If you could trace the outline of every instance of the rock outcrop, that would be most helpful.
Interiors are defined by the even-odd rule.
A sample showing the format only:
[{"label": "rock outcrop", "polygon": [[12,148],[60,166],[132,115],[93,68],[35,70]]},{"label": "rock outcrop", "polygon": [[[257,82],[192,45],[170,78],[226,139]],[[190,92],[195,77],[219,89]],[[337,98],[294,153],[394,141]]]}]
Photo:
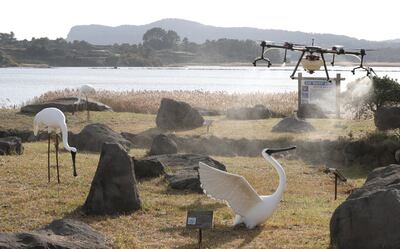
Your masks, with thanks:
[{"label": "rock outcrop", "polygon": [[135,175],[137,179],[146,178],[152,178],[161,176],[165,174],[164,165],[159,161],[158,161],[156,157],[152,158],[136,159],[133,157],[132,159],[134,163],[134,167]]},{"label": "rock outcrop", "polygon": [[[75,97],[67,97],[63,98],[59,98],[48,101],[44,103],[32,104],[21,107],[21,113],[26,113],[35,114],[42,110],[42,109],[50,107],[54,107],[59,109],[63,112],[73,112],[86,110],[86,99],[81,99],[79,103],[80,104],[76,104],[79,99]],[[90,100],[87,102],[89,111],[113,111],[110,107],[102,103]]]},{"label": "rock outcrop", "polygon": [[84,211],[88,214],[116,214],[132,212],[141,208],[141,202],[137,188],[133,162],[131,158],[120,144],[114,143],[106,143],[103,144],[99,163],[94,178],[93,178],[89,194],[83,207]]},{"label": "rock outcrop", "polygon": [[288,117],[283,119],[272,128],[273,133],[274,132],[285,132],[298,133],[314,131],[315,129],[311,124],[304,120],[301,120],[297,118],[292,117]]},{"label": "rock outcrop", "polygon": [[69,137],[69,141],[71,145],[77,147],[78,150],[90,151],[95,152],[100,152],[102,147],[103,143],[117,143],[123,146],[125,150],[129,150],[132,144],[127,140],[120,134],[114,131],[105,124],[93,123],[95,124],[90,124],[84,127],[84,129],[78,134],[74,134],[70,133]]},{"label": "rock outcrop", "polygon": [[161,134],[154,137],[149,154],[150,155],[154,155],[171,154],[175,154],[178,152],[178,148],[176,143],[170,138],[163,134]]},{"label": "rock outcrop", "polygon": [[392,165],[376,169],[370,173],[364,185],[360,188],[354,191],[334,212],[330,222],[330,235],[333,248],[344,249],[353,249],[400,248],[400,233],[398,232],[400,217],[400,165]]},{"label": "rock outcrop", "polygon": [[51,248],[58,249],[101,249],[106,248],[105,237],[101,234],[93,229],[88,225],[80,221],[68,219],[63,219],[59,220],[55,220],[47,226],[42,229],[30,232],[10,233],[0,233],[0,248],[5,249],[28,249],[26,248],[45,249]]},{"label": "rock outcrop", "polygon": [[21,138],[12,136],[10,137],[8,137],[0,138],[0,155],[19,155],[23,154],[24,148],[21,141]]},{"label": "rock outcrop", "polygon": [[172,189],[183,190],[189,190],[198,192],[202,192],[199,179],[198,172],[199,162],[204,162],[210,166],[221,170],[226,171],[226,167],[221,163],[207,156],[195,154],[170,154],[166,155],[151,156],[143,159],[147,160],[156,161],[160,162],[163,166],[166,172],[165,176],[169,184]]},{"label": "rock outcrop", "polygon": [[[11,137],[12,136],[21,138],[21,141],[24,142],[29,142],[38,140],[38,138],[34,136],[33,131],[31,130],[26,130],[8,129],[0,129],[0,138],[9,137]],[[44,135],[42,131],[39,135],[39,137],[42,137]],[[47,131],[46,134],[46,139],[47,137]]]},{"label": "rock outcrop", "polygon": [[400,107],[380,107],[375,113],[374,118],[375,126],[380,130],[387,130],[400,128]]},{"label": "rock outcrop", "polygon": [[157,127],[164,130],[185,130],[197,128],[202,126],[204,122],[203,118],[196,109],[192,108],[189,104],[179,101],[172,100],[174,99],[163,98],[161,101],[160,107],[157,114],[156,121]]}]

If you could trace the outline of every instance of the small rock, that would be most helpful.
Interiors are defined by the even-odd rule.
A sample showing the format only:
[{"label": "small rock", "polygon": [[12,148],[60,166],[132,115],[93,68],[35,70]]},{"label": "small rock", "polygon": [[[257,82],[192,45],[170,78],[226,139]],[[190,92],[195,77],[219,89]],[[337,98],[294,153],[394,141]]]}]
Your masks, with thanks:
[{"label": "small rock", "polygon": [[157,177],[158,177],[165,174],[164,167],[157,159],[145,159],[137,160],[134,158],[132,158],[134,165],[135,174],[138,179],[142,178]]},{"label": "small rock", "polygon": [[156,135],[150,134],[135,134],[127,132],[121,132],[122,137],[131,142],[133,148],[149,148],[151,145],[155,136]]},{"label": "small rock", "polygon": [[204,121],[203,117],[199,113],[198,111],[193,108],[187,103],[173,100],[174,99],[163,98],[161,101],[160,107],[157,114],[156,121],[157,127],[161,129],[168,130],[184,130],[197,128],[202,126]]},{"label": "small rock", "polygon": [[84,127],[84,129],[78,134],[74,134],[70,133],[69,139],[70,145],[77,147],[78,150],[90,151],[95,152],[100,152],[102,147],[103,143],[117,143],[123,146],[125,150],[129,150],[131,146],[132,146],[130,142],[123,137],[118,133],[114,131],[106,125],[97,123],[93,123],[95,124],[90,124]]},{"label": "small rock", "polygon": [[[21,108],[21,113],[26,113],[35,114],[44,109],[50,107],[54,107],[59,109],[63,112],[73,112],[86,110],[86,100],[82,98],[79,104],[75,104],[79,99],[75,97],[66,97],[64,98],[60,98],[54,99],[44,103],[34,104],[28,105]],[[91,111],[113,111],[110,107],[102,103],[90,100],[88,103],[88,109]]]},{"label": "small rock", "polygon": [[387,130],[400,128],[400,107],[381,107],[375,112],[374,117],[375,126],[380,130]]},{"label": "small rock", "polygon": [[23,154],[24,148],[21,141],[21,138],[13,136],[9,137],[0,138],[0,155],[19,155]]},{"label": "small rock", "polygon": [[153,155],[172,154],[176,154],[178,150],[177,148],[177,144],[170,138],[167,136],[163,134],[160,134],[155,137],[152,143],[149,155]]},{"label": "small rock", "polygon": [[29,248],[42,249],[52,248],[73,249],[101,249],[106,248],[105,237],[101,234],[93,229],[88,225],[80,221],[68,219],[62,219],[60,220],[56,220],[49,224],[49,225],[42,229],[30,232],[14,233],[0,233],[0,248],[5,249],[25,249]]},{"label": "small rock", "polygon": [[271,129],[274,132],[284,132],[299,133],[306,132],[315,131],[315,129],[311,124],[306,121],[293,117],[288,117],[283,119]]},{"label": "small rock", "polygon": [[166,155],[161,155],[146,157],[145,160],[157,160],[163,165],[166,172],[166,178],[169,184],[172,189],[185,190],[189,190],[198,192],[202,192],[200,185],[199,177],[198,172],[199,162],[203,162],[210,166],[221,170],[226,171],[226,167],[221,163],[207,156],[195,154],[170,154]]},{"label": "small rock", "polygon": [[398,150],[396,150],[395,155],[395,159],[397,163],[400,163],[400,149]]}]

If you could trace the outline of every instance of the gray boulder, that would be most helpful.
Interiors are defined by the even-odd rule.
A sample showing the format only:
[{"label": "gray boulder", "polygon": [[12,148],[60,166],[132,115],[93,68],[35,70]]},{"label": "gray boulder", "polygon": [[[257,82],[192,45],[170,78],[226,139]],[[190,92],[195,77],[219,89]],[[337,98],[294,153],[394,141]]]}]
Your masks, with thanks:
[{"label": "gray boulder", "polygon": [[[64,98],[59,98],[48,101],[49,102],[28,105],[21,107],[21,113],[26,113],[35,114],[42,110],[42,109],[50,107],[54,107],[59,109],[63,112],[73,112],[86,110],[86,100],[82,98],[79,104],[75,104],[79,99],[75,97],[66,97]],[[112,108],[102,103],[90,100],[88,102],[88,109],[91,111],[112,111]]]},{"label": "gray boulder", "polygon": [[156,135],[148,134],[135,134],[127,132],[121,132],[122,137],[123,137],[130,142],[131,142],[133,148],[150,148],[152,143],[155,136]]},{"label": "gray boulder", "polygon": [[263,105],[257,105],[253,107],[228,108],[226,115],[227,119],[240,120],[250,120],[265,119],[269,118],[282,117],[282,115],[278,115],[277,113],[273,112],[268,109]]},{"label": "gray boulder", "polygon": [[[36,139],[33,133],[33,131],[26,130],[8,129],[0,129],[0,138],[8,137],[13,136],[21,138],[22,142],[26,142],[35,141]],[[46,133],[47,135],[47,132]]]},{"label": "gray boulder", "polygon": [[117,143],[123,146],[127,151],[132,147],[131,143],[127,140],[120,134],[114,131],[105,124],[93,123],[95,124],[90,124],[84,127],[84,129],[78,134],[74,134],[70,133],[69,140],[70,144],[76,147],[80,150],[96,152],[100,152],[102,148],[103,143]]},{"label": "gray boulder", "polygon": [[135,175],[137,179],[146,178],[158,177],[163,175],[165,174],[164,165],[159,161],[155,158],[146,158],[138,160],[133,157],[132,159],[134,163],[134,167]]},{"label": "gray boulder", "polygon": [[361,188],[354,191],[333,213],[330,223],[330,235],[333,248],[344,249],[377,249],[375,248],[395,249],[400,248],[400,235],[399,231],[400,213],[400,165],[392,165],[376,169],[370,173],[365,183]]},{"label": "gray boulder", "polygon": [[164,98],[161,101],[160,107],[157,114],[156,121],[157,127],[161,129],[168,130],[185,130],[197,128],[202,126],[204,122],[203,118],[198,111],[193,108],[188,104],[184,102],[178,101],[172,99]]},{"label": "gray boulder", "polygon": [[375,125],[379,130],[387,130],[400,128],[400,107],[382,107],[377,110],[374,115],[374,119]]},{"label": "gray boulder", "polygon": [[212,109],[210,109],[199,107],[194,107],[194,109],[196,109],[199,113],[200,115],[205,116],[216,116],[221,115],[220,111]]},{"label": "gray boulder", "polygon": [[314,104],[301,104],[299,109],[297,113],[297,116],[301,118],[327,118],[326,114],[324,112],[318,105]]},{"label": "gray boulder", "polygon": [[400,163],[400,149],[398,149],[397,151],[396,149],[395,155],[395,159],[397,163]]},{"label": "gray boulder", "polygon": [[0,155],[19,155],[23,154],[24,148],[21,141],[21,138],[13,136],[9,137],[0,138]]},{"label": "gray boulder", "polygon": [[134,170],[134,166],[131,158],[120,144],[114,143],[104,143],[102,149],[98,166],[92,182],[89,194],[83,207],[84,211],[88,214],[115,214],[131,212],[140,209],[141,205],[141,201],[139,197]]},{"label": "gray boulder", "polygon": [[199,162],[204,162],[210,166],[221,170],[226,171],[226,167],[221,163],[207,156],[195,154],[170,154],[166,155],[161,155],[146,157],[146,160],[154,160],[158,161],[163,165],[166,170],[166,178],[169,183],[169,185],[172,189],[183,190],[189,190],[198,192],[202,192],[200,185],[199,177],[198,172]]},{"label": "gray boulder", "polygon": [[301,120],[297,118],[293,117],[288,117],[283,119],[275,125],[272,129],[273,132],[284,132],[299,133],[306,132],[315,131],[315,129],[311,124],[304,120]]},{"label": "gray boulder", "polygon": [[0,248],[5,249],[25,249],[27,248],[44,249],[52,248],[57,249],[99,249],[106,248],[104,236],[98,232],[94,230],[88,225],[80,221],[68,219],[63,219],[59,220],[55,220],[47,226],[42,229],[30,232],[12,233],[0,233]]},{"label": "gray boulder", "polygon": [[159,134],[161,135],[157,135],[153,140],[149,154],[149,155],[153,155],[172,154],[176,154],[178,151],[177,145],[172,139],[167,136],[163,134]]}]

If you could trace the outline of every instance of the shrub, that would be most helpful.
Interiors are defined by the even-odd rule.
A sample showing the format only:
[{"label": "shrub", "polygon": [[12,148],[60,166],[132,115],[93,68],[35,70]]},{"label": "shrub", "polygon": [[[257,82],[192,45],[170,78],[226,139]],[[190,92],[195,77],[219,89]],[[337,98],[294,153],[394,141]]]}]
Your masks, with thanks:
[{"label": "shrub", "polygon": [[343,94],[342,99],[344,99],[344,105],[346,109],[352,111],[357,119],[369,117],[374,113],[381,107],[386,106],[397,106],[400,102],[400,84],[394,79],[389,78],[388,76],[380,77],[374,76],[372,80],[367,77],[359,79],[353,82],[349,83],[347,87],[347,91]]}]

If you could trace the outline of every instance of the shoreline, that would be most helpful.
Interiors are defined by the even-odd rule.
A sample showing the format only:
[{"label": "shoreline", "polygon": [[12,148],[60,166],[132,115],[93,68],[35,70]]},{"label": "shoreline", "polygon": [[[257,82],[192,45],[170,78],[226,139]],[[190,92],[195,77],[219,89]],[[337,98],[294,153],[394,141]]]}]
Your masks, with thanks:
[{"label": "shoreline", "polygon": [[[173,64],[169,64],[161,66],[153,66],[131,67],[127,66],[115,67],[110,67],[98,66],[100,67],[92,66],[53,66],[46,64],[19,64],[16,66],[4,66],[0,68],[38,68],[81,68],[100,69],[104,68],[105,69],[133,68],[169,68],[192,67],[253,67],[250,61],[249,63],[242,62],[232,62],[230,63],[209,63],[205,64],[193,63],[179,64],[181,63]],[[366,64],[370,67],[400,67],[400,62],[370,62]],[[334,66],[337,67],[355,67],[359,65],[358,63],[339,63]],[[293,67],[297,64],[294,63],[287,63],[285,67],[278,64],[274,64],[269,68],[283,68],[288,67],[288,68]],[[258,67],[264,68],[264,66],[260,66]]]}]

